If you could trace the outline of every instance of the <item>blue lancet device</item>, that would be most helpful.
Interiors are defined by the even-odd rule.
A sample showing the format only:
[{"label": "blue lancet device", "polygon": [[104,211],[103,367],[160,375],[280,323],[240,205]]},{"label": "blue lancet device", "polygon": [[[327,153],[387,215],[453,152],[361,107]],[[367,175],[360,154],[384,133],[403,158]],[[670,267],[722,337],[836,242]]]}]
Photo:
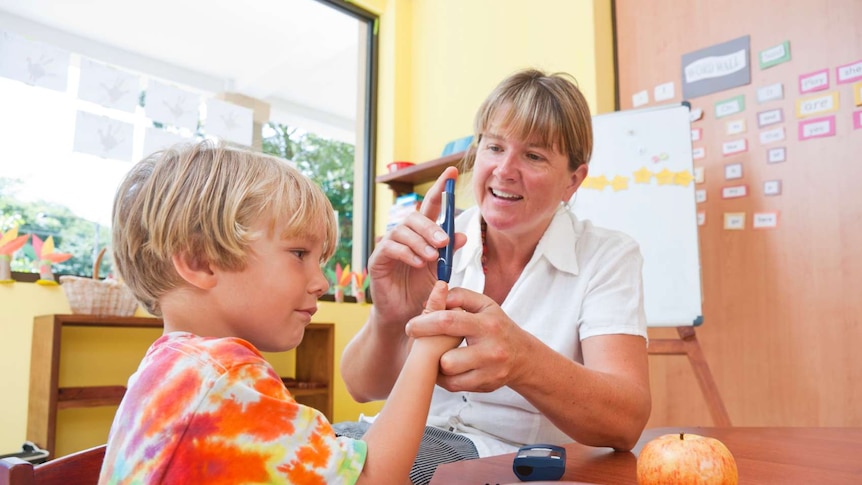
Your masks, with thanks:
[{"label": "blue lancet device", "polygon": [[439,253],[437,265],[437,273],[438,279],[448,283],[451,276],[452,262],[454,251],[455,207],[455,179],[447,179],[442,197],[440,213],[437,222],[449,236],[449,240],[446,246],[439,249]]}]

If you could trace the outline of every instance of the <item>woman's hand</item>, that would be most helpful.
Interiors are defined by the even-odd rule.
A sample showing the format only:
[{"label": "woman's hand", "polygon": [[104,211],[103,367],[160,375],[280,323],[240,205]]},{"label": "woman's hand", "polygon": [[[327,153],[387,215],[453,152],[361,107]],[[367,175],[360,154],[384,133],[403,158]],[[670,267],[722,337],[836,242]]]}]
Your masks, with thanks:
[{"label": "woman's hand", "polygon": [[[446,179],[458,177],[457,168],[451,167],[445,170],[426,194],[421,209],[384,236],[374,249],[367,266],[371,283],[372,308],[367,322],[345,347],[342,357],[341,368],[342,376],[352,397],[359,402],[386,399],[392,390],[406,361],[412,342],[404,332],[405,323],[423,311],[423,303],[429,296],[436,281],[436,265],[439,249],[448,243],[450,237],[434,222],[441,209],[441,199]],[[466,241],[465,234],[457,234],[454,248],[460,248]],[[434,356],[434,362],[439,361],[439,354]]]},{"label": "woman's hand", "polygon": [[[375,248],[368,262],[368,269],[371,282],[371,294],[374,305],[374,316],[378,321],[400,325],[421,312],[423,303],[428,296],[436,280],[436,264],[439,249],[448,243],[448,236],[435,221],[441,209],[441,195],[445,186],[445,180],[450,178],[457,179],[458,173],[456,167],[449,167],[440,176],[432,187],[427,191],[419,212],[410,215],[407,219],[385,235]],[[456,237],[455,248],[460,248],[466,241],[466,236],[461,234]]]},{"label": "woman's hand", "polygon": [[443,355],[440,362],[441,374],[438,378],[438,385],[450,391],[489,392],[516,382],[525,370],[524,359],[536,339],[516,325],[492,299],[482,294],[461,288],[452,288],[447,299],[447,311],[424,314],[411,320],[406,329],[408,336],[415,338],[434,335],[464,336],[468,345],[450,350]]},{"label": "woman's hand", "polygon": [[[434,355],[434,361],[438,360],[447,351],[459,345],[463,339],[459,336],[450,336],[442,334],[418,338],[413,341],[413,351],[427,352]],[[423,311],[424,314],[445,310],[448,291],[448,284],[444,281],[436,281]]]}]

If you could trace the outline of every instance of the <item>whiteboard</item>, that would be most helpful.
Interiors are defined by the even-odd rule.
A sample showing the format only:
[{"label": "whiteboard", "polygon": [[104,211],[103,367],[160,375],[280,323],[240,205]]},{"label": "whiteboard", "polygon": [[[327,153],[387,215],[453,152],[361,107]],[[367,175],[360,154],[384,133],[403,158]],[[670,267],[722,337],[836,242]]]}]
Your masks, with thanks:
[{"label": "whiteboard", "polygon": [[593,117],[594,147],[587,178],[570,201],[570,206],[579,219],[589,219],[597,226],[623,231],[639,243],[643,258],[644,300],[647,322],[650,327],[696,325],[702,323],[702,300],[700,266],[689,109],[686,103],[669,106],[617,112]]}]

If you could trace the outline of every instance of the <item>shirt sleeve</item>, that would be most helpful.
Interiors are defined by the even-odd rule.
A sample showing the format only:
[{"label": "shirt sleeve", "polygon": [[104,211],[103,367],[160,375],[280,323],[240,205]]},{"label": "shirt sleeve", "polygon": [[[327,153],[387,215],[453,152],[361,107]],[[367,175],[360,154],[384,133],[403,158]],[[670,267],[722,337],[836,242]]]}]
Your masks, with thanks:
[{"label": "shirt sleeve", "polygon": [[644,307],[642,273],[643,260],[637,243],[629,238],[623,238],[605,246],[597,255],[583,303],[581,317],[580,340],[593,336],[612,334],[632,334],[647,337]]}]

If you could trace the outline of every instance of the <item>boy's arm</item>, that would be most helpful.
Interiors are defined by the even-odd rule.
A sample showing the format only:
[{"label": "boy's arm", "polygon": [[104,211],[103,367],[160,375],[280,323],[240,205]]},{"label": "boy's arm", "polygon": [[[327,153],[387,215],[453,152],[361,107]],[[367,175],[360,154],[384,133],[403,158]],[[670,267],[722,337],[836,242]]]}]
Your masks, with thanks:
[{"label": "boy's arm", "polygon": [[[439,359],[444,352],[458,345],[462,339],[457,337],[437,336],[415,339],[405,363],[380,414],[363,437],[367,444],[367,459],[357,484],[409,484],[409,473],[419,448],[424,431],[433,390],[438,373]],[[429,297],[425,311],[444,310],[448,287],[445,282],[437,281]]]}]

